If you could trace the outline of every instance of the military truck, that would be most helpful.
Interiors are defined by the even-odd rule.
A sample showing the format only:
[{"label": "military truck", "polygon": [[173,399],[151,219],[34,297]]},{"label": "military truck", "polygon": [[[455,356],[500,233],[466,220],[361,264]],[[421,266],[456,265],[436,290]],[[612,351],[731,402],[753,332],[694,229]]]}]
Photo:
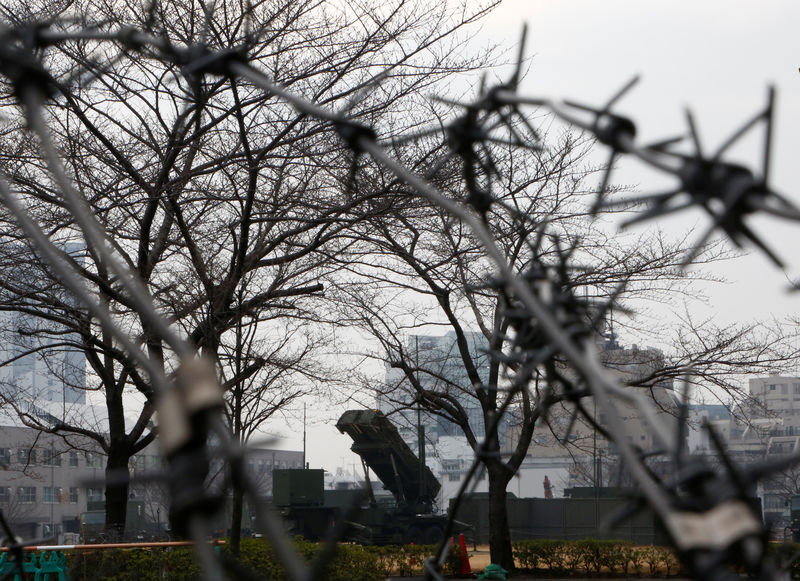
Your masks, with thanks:
[{"label": "military truck", "polygon": [[[353,440],[352,451],[359,455],[365,467],[369,467],[393,495],[393,502],[380,501],[373,495],[369,481],[364,501],[354,501],[355,495],[365,496],[365,491],[331,491],[323,489],[323,471],[306,469],[278,470],[273,471],[273,503],[280,508],[290,531],[312,540],[323,540],[330,529],[344,519],[347,525],[345,539],[366,544],[436,544],[443,538],[447,517],[433,512],[433,505],[441,485],[432,472],[401,438],[395,426],[379,410],[350,410],[342,415],[336,425],[340,432],[348,434]],[[348,505],[357,504],[348,514]]]}]

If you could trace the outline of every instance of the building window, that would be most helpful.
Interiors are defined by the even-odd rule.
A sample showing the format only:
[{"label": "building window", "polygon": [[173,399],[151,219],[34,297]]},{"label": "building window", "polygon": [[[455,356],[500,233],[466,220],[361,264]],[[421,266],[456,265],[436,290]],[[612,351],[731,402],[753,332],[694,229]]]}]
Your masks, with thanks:
[{"label": "building window", "polygon": [[76,487],[70,487],[69,490],[69,503],[73,504],[77,504],[79,500],[79,489]]},{"label": "building window", "polygon": [[51,448],[45,448],[43,451],[43,464],[47,466],[61,466],[61,457],[60,453]]},{"label": "building window", "polygon": [[7,466],[11,463],[11,449],[7,448],[0,448],[0,464]]},{"label": "building window", "polygon": [[451,482],[458,482],[460,479],[460,475],[457,473],[452,473],[448,474],[448,480]]},{"label": "building window", "polygon": [[8,504],[11,499],[11,488],[2,486],[4,487],[0,487],[0,504]]},{"label": "building window", "polygon": [[17,459],[19,463],[27,465],[36,463],[36,450],[32,448],[20,448],[17,452]]},{"label": "building window", "polygon": [[764,500],[764,509],[785,509],[785,499],[778,495],[765,495]]},{"label": "building window", "polygon": [[78,467],[79,465],[79,461],[78,452],[74,451],[70,451],[69,454],[69,466],[72,467]]},{"label": "building window", "polygon": [[47,504],[57,504],[60,502],[61,494],[61,489],[58,487],[43,487],[42,503]]},{"label": "building window", "polygon": [[86,462],[88,467],[97,468],[102,468],[102,458],[99,454],[92,452],[85,452]]},{"label": "building window", "polygon": [[777,386],[775,385],[777,384],[770,384],[769,386],[769,390],[771,391],[775,391]]},{"label": "building window", "polygon": [[103,488],[91,487],[87,489],[87,502],[103,502]]},{"label": "building window", "polygon": [[23,503],[36,503],[36,487],[32,486],[25,486],[17,488],[17,498],[18,502]]}]

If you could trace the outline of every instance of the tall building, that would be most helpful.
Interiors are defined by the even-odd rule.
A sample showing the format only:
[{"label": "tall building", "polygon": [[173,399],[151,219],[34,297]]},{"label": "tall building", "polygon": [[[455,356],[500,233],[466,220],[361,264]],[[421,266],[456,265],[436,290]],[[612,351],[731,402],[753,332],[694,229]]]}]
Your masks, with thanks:
[{"label": "tall building", "polygon": [[[579,412],[575,404],[568,401],[554,405],[535,427],[528,454],[512,485],[514,492],[522,496],[541,497],[545,492],[543,484],[546,476],[554,496],[561,496],[565,488],[576,486],[603,486],[616,485],[620,477],[625,478],[621,472],[617,446],[603,436],[602,429],[610,426],[611,419],[597,405],[592,395],[580,399],[583,411]],[[600,361],[618,377],[627,390],[639,391],[645,396],[655,400],[658,420],[669,433],[675,433],[677,402],[671,379],[659,376],[664,364],[664,354],[655,348],[621,347],[611,333],[606,340],[598,343]],[[645,453],[657,450],[661,445],[655,438],[650,420],[627,399],[612,395],[610,399],[624,425],[628,443]],[[518,439],[519,429],[511,425],[504,452],[510,452]],[[601,429],[597,429],[584,417],[583,413],[593,417]]]},{"label": "tall building", "polygon": [[[546,476],[559,497],[565,487],[596,484],[607,485],[617,474],[617,449],[586,421],[571,421],[576,409],[572,403],[554,406],[536,427],[529,454],[519,472],[509,486],[509,491],[521,496],[544,496],[543,482]],[[404,439],[416,451],[418,417],[425,430],[429,463],[442,484],[440,507],[446,507],[450,496],[456,492],[472,464],[474,453],[456,428],[439,418],[416,412],[413,402],[414,394],[401,371],[387,367],[386,390],[378,394],[378,407],[396,423]],[[418,335],[410,337],[406,346],[408,357],[429,372],[420,374],[420,381],[426,390],[456,395],[460,404],[473,416],[472,424],[482,438],[483,419],[481,411],[460,358],[454,331],[441,336]],[[601,361],[625,383],[637,385],[627,389],[646,391],[646,396],[655,398],[660,418],[670,430],[674,427],[677,405],[671,379],[658,375],[664,366],[664,354],[655,348],[621,347],[612,332],[598,341]],[[629,442],[645,452],[659,448],[647,419],[629,401],[616,398],[614,402],[625,424]],[[482,379],[488,375],[489,359],[485,338],[479,333],[468,333],[467,338],[470,350],[478,363]],[[501,426],[501,449],[509,453],[520,435],[511,410]],[[609,417],[596,409],[592,397],[582,399],[583,408],[596,418],[601,427],[609,425]],[[488,480],[479,473],[475,491],[488,491]]]},{"label": "tall building", "polygon": [[[456,332],[450,331],[441,336],[427,335],[410,335],[406,345],[407,359],[420,370],[417,376],[424,390],[434,393],[446,394],[455,397],[468,415],[470,424],[478,437],[483,437],[484,431],[482,411],[475,395],[475,389],[466,371],[458,348]],[[377,407],[395,423],[404,439],[416,451],[418,422],[424,426],[426,439],[435,443],[441,436],[460,436],[459,428],[444,418],[423,412],[418,412],[414,404],[416,393],[401,370],[386,365],[385,385],[377,393]],[[468,348],[482,381],[488,380],[489,358],[487,341],[481,332],[464,332]]]},{"label": "tall building", "polygon": [[[29,405],[59,417],[65,413],[65,408],[86,403],[86,360],[79,336],[50,319],[37,317],[24,311],[24,298],[14,297],[19,307],[15,310],[0,310],[0,393],[23,409]],[[4,276],[20,277],[24,287],[24,277],[38,277],[35,263],[21,262],[13,268],[3,272]],[[83,244],[67,243],[63,248],[79,265],[82,261]],[[49,289],[48,292],[58,296],[59,301],[74,304],[75,299],[65,290]]]}]

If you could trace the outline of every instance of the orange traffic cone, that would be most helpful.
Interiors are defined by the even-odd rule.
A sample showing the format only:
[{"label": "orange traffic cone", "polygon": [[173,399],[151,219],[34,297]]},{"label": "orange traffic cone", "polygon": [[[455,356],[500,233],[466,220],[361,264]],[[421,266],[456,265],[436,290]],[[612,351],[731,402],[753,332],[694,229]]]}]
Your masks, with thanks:
[{"label": "orange traffic cone", "polygon": [[459,567],[458,576],[471,576],[472,572],[467,551],[466,542],[463,533],[459,535],[460,554],[459,561]]}]

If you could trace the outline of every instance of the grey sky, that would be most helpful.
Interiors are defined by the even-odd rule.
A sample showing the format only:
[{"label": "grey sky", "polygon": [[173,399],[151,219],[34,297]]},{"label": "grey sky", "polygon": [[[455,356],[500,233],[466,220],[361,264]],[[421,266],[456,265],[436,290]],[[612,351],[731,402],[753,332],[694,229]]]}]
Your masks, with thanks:
[{"label": "grey sky", "polygon": [[[769,83],[778,90],[770,185],[800,205],[795,176],[800,140],[800,54],[797,31],[800,20],[800,2],[695,1],[647,2],[632,0],[506,0],[492,15],[483,30],[482,42],[517,43],[523,20],[529,24],[527,53],[533,59],[523,90],[527,94],[566,98],[599,105],[636,74],[642,75],[640,83],[618,104],[618,110],[636,120],[641,144],[687,132],[683,108],[690,107],[695,114],[704,148],[710,152],[764,105]],[[754,251],[720,270],[734,284],[717,290],[712,299],[720,317],[765,317],[793,312],[800,297],[785,294],[786,276]],[[772,218],[758,218],[751,222],[788,265],[787,274],[794,280],[800,272],[794,241],[800,226]],[[657,190],[665,182],[634,162],[624,163],[616,178],[645,192]],[[763,127],[758,127],[730,154],[753,169],[760,170],[760,151],[763,141]],[[665,225],[676,233],[695,224],[707,224],[702,213],[689,210]]]}]

